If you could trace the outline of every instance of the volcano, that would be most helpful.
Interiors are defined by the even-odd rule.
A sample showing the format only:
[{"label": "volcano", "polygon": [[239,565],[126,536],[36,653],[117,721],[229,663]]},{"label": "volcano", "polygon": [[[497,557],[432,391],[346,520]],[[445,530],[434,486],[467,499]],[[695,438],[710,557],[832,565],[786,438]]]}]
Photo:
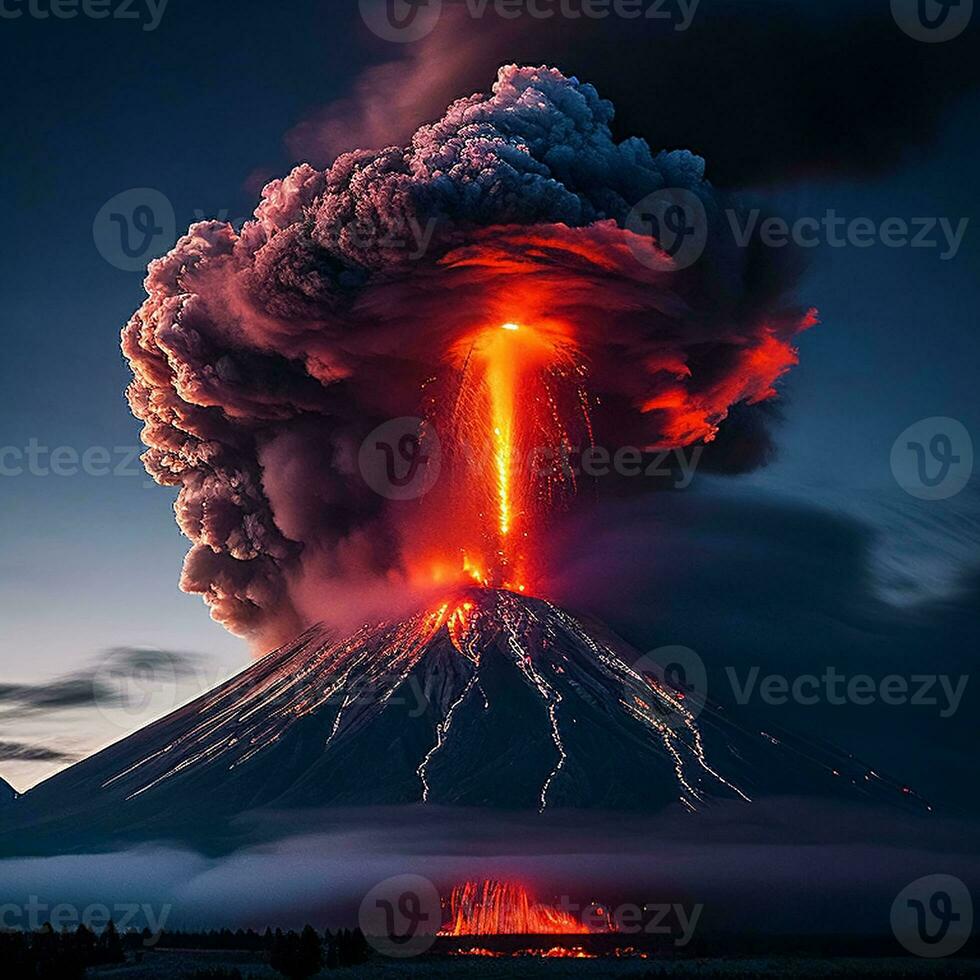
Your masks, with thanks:
[{"label": "volcano", "polygon": [[839,792],[926,807],[918,797],[844,753],[741,726],[717,706],[698,703],[696,693],[668,682],[656,671],[633,669],[639,655],[601,626],[586,623],[547,601],[503,590],[475,588],[401,622],[369,625],[342,639],[318,625],[198,699],[44,782],[5,808],[0,823],[0,847],[4,852],[90,846],[98,841],[216,836],[246,810],[379,805],[446,805],[512,809],[593,808],[651,811],[678,804],[693,812],[725,799],[747,806],[760,794]]}]

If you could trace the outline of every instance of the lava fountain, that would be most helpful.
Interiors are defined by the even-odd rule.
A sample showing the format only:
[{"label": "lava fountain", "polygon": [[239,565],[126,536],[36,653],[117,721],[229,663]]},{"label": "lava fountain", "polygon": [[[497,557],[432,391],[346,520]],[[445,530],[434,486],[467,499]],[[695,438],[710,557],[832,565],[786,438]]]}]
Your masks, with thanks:
[{"label": "lava fountain", "polygon": [[508,320],[498,325],[478,328],[454,344],[449,355],[453,391],[447,401],[452,406],[443,425],[454,475],[454,498],[450,506],[455,541],[463,541],[461,561],[464,572],[479,584],[524,592],[533,573],[534,538],[550,506],[575,488],[575,476],[564,463],[576,439],[593,440],[584,364],[566,326],[550,323],[530,325]]},{"label": "lava fountain", "polygon": [[486,880],[481,882],[469,881],[454,888],[449,901],[449,919],[439,934],[446,936],[553,935],[573,935],[588,934],[593,931],[568,911],[536,903],[527,889],[517,883]]}]

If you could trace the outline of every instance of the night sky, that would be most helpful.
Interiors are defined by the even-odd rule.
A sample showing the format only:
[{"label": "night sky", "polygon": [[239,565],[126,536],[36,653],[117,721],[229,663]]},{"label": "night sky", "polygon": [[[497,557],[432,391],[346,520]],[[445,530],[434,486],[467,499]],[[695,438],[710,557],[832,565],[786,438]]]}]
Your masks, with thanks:
[{"label": "night sky", "polygon": [[[898,487],[889,463],[895,437],[920,419],[944,415],[980,433],[977,375],[978,243],[976,232],[980,91],[968,64],[976,54],[976,24],[954,41],[926,46],[900,32],[885,3],[776,3],[703,0],[687,32],[659,24],[533,25],[522,33],[477,22],[409,46],[383,42],[365,28],[355,3],[302,0],[288,4],[170,1],[154,32],[130,21],[4,19],[0,24],[5,222],[0,284],[3,348],[0,447],[108,447],[119,464],[138,446],[138,427],[122,395],[130,375],[119,349],[119,330],[143,298],[140,274],[110,265],[96,247],[92,224],[103,203],[131,188],[156,188],[172,203],[178,232],[200,217],[247,218],[263,184],[311,154],[319,167],[345,145],[315,138],[327,119],[353,120],[348,132],[396,142],[455,97],[489,85],[503,60],[546,62],[592,83],[618,106],[619,135],[642,135],[654,149],[685,147],[706,156],[708,177],[785,216],[920,217],[970,219],[956,255],[942,259],[944,248],[818,247],[809,250],[797,295],[820,310],[821,324],[800,337],[800,363],[783,388],[776,460],[749,475],[699,479],[690,492],[633,502],[635,522],[651,527],[649,578],[632,572],[616,596],[597,587],[594,607],[641,650],[678,642],[701,651],[714,681],[726,665],[762,664],[765,670],[816,671],[832,663],[849,671],[968,674],[975,663],[980,490],[975,480],[947,501],[918,500]],[[172,519],[173,492],[153,485],[132,460],[122,476],[1,475],[0,640],[0,774],[21,791],[76,757],[117,739],[169,706],[153,702],[133,712],[93,709],[70,686],[104,670],[105,651],[168,650],[184,700],[249,662],[247,646],[210,620],[204,603],[176,588],[185,542]],[[969,688],[955,717],[938,720],[935,710],[786,708],[778,721],[799,730],[833,736],[950,806],[976,809],[967,746],[978,693]],[[600,527],[570,554],[570,564],[637,547]],[[367,124],[362,78],[370,71],[367,102],[396,105]]]}]

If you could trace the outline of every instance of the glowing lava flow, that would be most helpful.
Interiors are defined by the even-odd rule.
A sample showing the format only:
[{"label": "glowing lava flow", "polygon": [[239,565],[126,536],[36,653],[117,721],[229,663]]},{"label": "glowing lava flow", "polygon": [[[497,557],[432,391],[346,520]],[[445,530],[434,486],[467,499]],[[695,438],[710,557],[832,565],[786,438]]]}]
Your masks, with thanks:
[{"label": "glowing lava flow", "polygon": [[439,934],[446,936],[544,935],[571,935],[588,934],[592,931],[573,915],[566,911],[535,903],[527,890],[519,884],[488,880],[481,882],[470,881],[453,889],[449,905],[449,920]]},{"label": "glowing lava flow", "polygon": [[449,423],[451,452],[456,454],[460,504],[452,522],[460,540],[469,544],[461,548],[463,569],[481,585],[525,592],[528,548],[533,548],[534,519],[539,502],[551,503],[567,482],[575,483],[570,469],[562,464],[572,446],[566,419],[583,419],[582,429],[591,442],[591,423],[583,385],[584,369],[566,330],[554,324],[529,326],[507,321],[497,326],[480,328],[454,345],[449,359],[457,368],[458,386]]},{"label": "glowing lava flow", "polygon": [[[498,523],[501,538],[506,538],[511,529],[511,467],[514,454],[513,433],[513,424],[516,411],[516,396],[518,364],[512,350],[498,343],[493,345],[494,350],[487,354],[487,368],[486,381],[490,392],[492,409],[492,424],[495,448],[495,464],[497,477]],[[505,322],[500,329],[510,333],[519,331],[519,325]]]},{"label": "glowing lava flow", "polygon": [[502,539],[509,534],[511,525],[510,474],[511,459],[513,451],[511,421],[513,401],[513,391],[511,371],[501,370],[502,366],[498,361],[488,373],[488,383],[491,393],[493,409],[493,432],[494,436],[499,520],[498,525]]},{"label": "glowing lava flow", "polygon": [[[483,710],[491,708],[482,686],[483,651],[491,647],[504,651],[544,707],[556,760],[544,776],[538,799],[539,813],[548,808],[554,786],[568,763],[569,753],[559,720],[559,708],[576,689],[563,684],[568,662],[564,656],[545,652],[562,648],[562,636],[574,637],[576,650],[589,654],[590,668],[601,672],[620,708],[657,738],[673,767],[681,793],[678,800],[692,812],[706,802],[704,788],[696,785],[698,779],[687,767],[691,758],[700,770],[746,803],[752,800],[708,763],[702,737],[693,715],[677,692],[634,671],[611,649],[595,641],[577,620],[545,600],[526,600],[503,591],[470,590],[469,595],[417,619],[416,633],[431,637],[443,626],[454,649],[467,661],[467,678],[459,694],[447,707],[435,730],[435,739],[417,767],[423,804],[433,801],[429,770],[436,757],[445,749],[458,714],[477,691],[482,694]],[[565,719],[565,728],[576,725],[575,717]]]},{"label": "glowing lava flow", "polygon": [[[426,691],[433,736],[415,766],[419,794],[403,798],[434,804],[454,803],[459,768],[486,764],[472,754],[474,727],[495,726],[502,706],[506,718],[509,686],[500,682],[507,675],[537,698],[541,714],[528,717],[527,737],[534,750],[514,748],[509,763],[522,770],[528,782],[527,804],[540,808],[575,805],[590,784],[579,775],[595,763],[580,731],[597,709],[629,730],[638,758],[658,772],[664,761],[675,776],[681,802],[690,809],[698,809],[715,798],[748,797],[709,763],[701,733],[686,700],[675,689],[633,669],[616,650],[593,637],[583,624],[550,603],[500,590],[472,587],[432,609],[399,622],[371,624],[340,640],[323,628],[312,628],[293,645],[265,657],[255,667],[188,706],[186,720],[100,776],[100,785],[131,802],[167,783],[214,768],[242,774],[278,745],[293,744],[294,726],[320,719],[310,730],[323,732],[322,754],[329,759],[341,760],[366,730],[388,710],[405,712],[407,690]],[[553,749],[542,749],[549,738]]]}]

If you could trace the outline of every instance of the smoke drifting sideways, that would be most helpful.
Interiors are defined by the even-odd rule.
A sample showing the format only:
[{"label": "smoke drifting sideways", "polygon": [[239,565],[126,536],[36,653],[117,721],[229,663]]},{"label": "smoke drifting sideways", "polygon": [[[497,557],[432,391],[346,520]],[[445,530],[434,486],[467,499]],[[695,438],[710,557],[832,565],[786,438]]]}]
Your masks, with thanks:
[{"label": "smoke drifting sideways", "polygon": [[[181,588],[204,596],[215,619],[264,648],[289,638],[312,620],[337,620],[373,605],[388,608],[416,585],[408,567],[420,540],[451,536],[434,503],[390,501],[367,487],[357,463],[363,438],[385,420],[431,412],[452,397],[453,352],[474,329],[507,322],[534,323],[567,336],[585,365],[598,445],[678,447],[713,441],[730,413],[775,397],[777,380],[798,360],[792,339],[815,319],[790,298],[798,270],[791,254],[734,238],[727,211],[736,206],[706,181],[704,160],[684,150],[653,152],[644,140],[612,138],[613,107],[590,86],[551,68],[502,67],[491,94],[459,99],[436,122],[420,127],[407,146],[342,154],[325,172],[304,164],[266,186],[255,215],[239,232],[220,220],[194,224],[169,254],[151,263],[145,285],[149,296],[122,332],[122,347],[135,375],[126,395],[143,423],[144,464],[157,483],[180,488],[174,512],[192,545],[184,564]],[[707,232],[703,255],[685,269],[674,263],[657,239],[630,229],[633,206],[665,188],[687,192],[703,204]],[[755,436],[737,441],[751,466],[767,433],[758,416],[748,428]],[[739,469],[729,445],[724,468]]]}]

